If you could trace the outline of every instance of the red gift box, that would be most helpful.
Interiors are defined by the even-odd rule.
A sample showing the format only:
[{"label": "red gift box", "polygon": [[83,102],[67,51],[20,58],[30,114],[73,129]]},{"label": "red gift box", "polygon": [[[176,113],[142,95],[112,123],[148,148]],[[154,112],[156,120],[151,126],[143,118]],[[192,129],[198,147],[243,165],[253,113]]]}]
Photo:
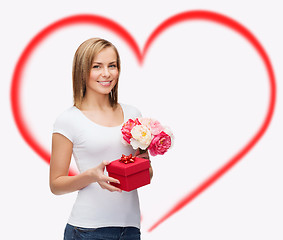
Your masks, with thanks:
[{"label": "red gift box", "polygon": [[122,190],[127,191],[131,191],[138,188],[148,184],[150,183],[150,176],[149,172],[150,162],[148,159],[146,159],[135,157],[130,156],[132,155],[127,156],[123,155],[120,159],[113,161],[108,165],[106,167],[109,176],[119,180],[120,184],[115,183],[111,183],[112,185],[121,189]]}]

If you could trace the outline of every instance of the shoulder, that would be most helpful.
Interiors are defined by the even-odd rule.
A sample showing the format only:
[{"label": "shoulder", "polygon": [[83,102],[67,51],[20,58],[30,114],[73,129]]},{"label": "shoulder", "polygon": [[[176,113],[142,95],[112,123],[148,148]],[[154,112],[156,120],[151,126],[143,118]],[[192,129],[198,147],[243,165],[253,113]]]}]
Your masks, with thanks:
[{"label": "shoulder", "polygon": [[76,107],[72,106],[61,113],[56,119],[54,123],[54,127],[55,129],[62,128],[66,129],[67,128],[73,128],[77,126],[79,124],[80,120],[79,115],[79,111]]},{"label": "shoulder", "polygon": [[57,117],[55,121],[55,123],[60,122],[65,122],[63,123],[71,122],[73,118],[76,114],[76,107],[72,106],[74,107],[71,107],[65,110],[60,114]]},{"label": "shoulder", "polygon": [[129,118],[137,117],[141,117],[142,115],[140,110],[136,107],[132,105],[121,103],[119,103],[121,106],[123,110]]},{"label": "shoulder", "polygon": [[78,109],[75,107],[71,107],[60,114],[56,119],[53,125],[53,133],[59,133],[63,135],[68,138],[71,142],[74,142],[77,130],[76,131],[78,125],[82,125],[80,124],[78,124]]}]

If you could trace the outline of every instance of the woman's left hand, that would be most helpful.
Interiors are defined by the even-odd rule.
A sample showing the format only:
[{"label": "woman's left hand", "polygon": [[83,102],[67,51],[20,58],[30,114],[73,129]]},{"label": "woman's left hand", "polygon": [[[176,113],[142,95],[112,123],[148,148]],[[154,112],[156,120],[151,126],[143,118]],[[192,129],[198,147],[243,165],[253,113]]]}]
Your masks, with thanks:
[{"label": "woman's left hand", "polygon": [[135,156],[139,158],[149,159],[149,156],[148,151],[144,152],[145,153],[140,153],[140,149],[137,149],[134,155]]},{"label": "woman's left hand", "polygon": [[140,153],[140,149],[137,149],[134,155],[135,156],[139,158],[141,158],[148,159],[150,162],[150,165],[149,171],[150,175],[150,179],[152,179],[153,175],[153,170],[151,165],[151,161],[150,161],[149,156],[148,151],[144,152],[145,153]]}]

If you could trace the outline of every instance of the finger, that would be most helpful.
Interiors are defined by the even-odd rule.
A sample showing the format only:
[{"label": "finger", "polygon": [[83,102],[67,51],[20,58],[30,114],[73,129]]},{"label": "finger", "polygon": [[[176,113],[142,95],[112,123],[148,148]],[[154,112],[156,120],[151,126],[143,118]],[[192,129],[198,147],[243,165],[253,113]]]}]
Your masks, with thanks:
[{"label": "finger", "polygon": [[99,164],[98,168],[102,169],[103,170],[106,168],[104,167],[108,165],[111,163],[107,161],[103,161]]},{"label": "finger", "polygon": [[104,161],[103,160],[101,164],[103,165],[101,166],[106,166],[110,164],[110,162],[105,160]]},{"label": "finger", "polygon": [[135,151],[134,156],[138,156],[140,153],[140,149],[139,148]]},{"label": "finger", "polygon": [[146,153],[143,153],[136,156],[139,158],[144,158],[149,159],[149,155],[146,151]]},{"label": "finger", "polygon": [[107,181],[110,182],[111,182],[115,183],[120,184],[120,181],[117,179],[110,177],[108,177]]},{"label": "finger", "polygon": [[120,184],[120,181],[117,179],[104,175],[101,177],[101,179],[102,181],[107,182],[111,182],[115,183]]},{"label": "finger", "polygon": [[111,192],[116,192],[114,191],[122,192],[122,190],[106,182],[99,182],[99,184],[101,187],[102,188],[107,190]]}]

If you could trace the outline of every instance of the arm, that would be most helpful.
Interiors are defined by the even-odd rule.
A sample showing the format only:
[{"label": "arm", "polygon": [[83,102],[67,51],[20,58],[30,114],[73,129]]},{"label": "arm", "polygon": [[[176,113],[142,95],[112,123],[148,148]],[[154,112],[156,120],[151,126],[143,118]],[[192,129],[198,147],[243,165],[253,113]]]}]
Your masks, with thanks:
[{"label": "arm", "polygon": [[70,165],[73,145],[71,141],[62,135],[58,133],[54,133],[52,137],[52,148],[50,164],[50,188],[52,193],[58,195],[76,191],[81,189],[94,182],[98,182],[101,187],[110,191],[121,191],[120,189],[113,186],[108,183],[111,182],[118,182],[118,180],[112,178],[104,175],[105,166],[109,164],[108,162],[104,161],[96,167],[88,170],[75,176],[68,176],[69,167]]},{"label": "arm", "polygon": [[153,175],[153,170],[151,164],[149,169],[150,175],[150,179],[152,179]]},{"label": "arm", "polygon": [[140,150],[138,149],[135,153],[134,155],[140,158],[144,158],[149,160],[150,162],[150,166],[149,171],[150,175],[150,179],[152,179],[153,175],[153,170],[151,164],[151,163],[148,152],[147,150],[145,153],[140,154]]},{"label": "arm", "polygon": [[153,175],[153,170],[151,164],[150,165],[149,171],[150,179],[152,179]]}]

